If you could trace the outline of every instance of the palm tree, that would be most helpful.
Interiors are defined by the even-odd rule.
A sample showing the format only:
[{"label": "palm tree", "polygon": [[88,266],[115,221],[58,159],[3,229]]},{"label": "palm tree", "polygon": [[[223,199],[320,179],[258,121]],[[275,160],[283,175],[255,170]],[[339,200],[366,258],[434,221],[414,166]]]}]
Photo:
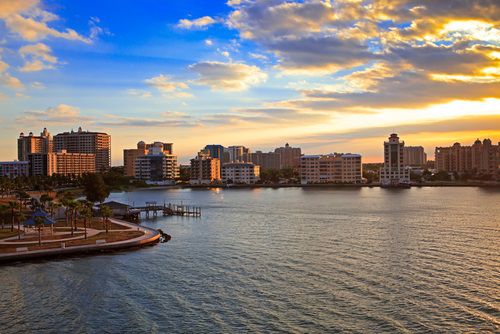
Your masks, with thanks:
[{"label": "palm tree", "polygon": [[38,216],[34,218],[34,222],[36,227],[37,227],[38,231],[39,242],[39,246],[41,246],[41,230],[44,225],[44,218],[39,216]]},{"label": "palm tree", "polygon": [[10,209],[11,213],[11,231],[15,230],[14,229],[15,213],[16,209],[20,208],[19,207],[19,204],[15,201],[10,201],[8,204],[8,208]]},{"label": "palm tree", "polygon": [[48,205],[50,205],[51,202],[52,204],[53,198],[47,194],[42,194],[40,197],[40,201],[42,204],[44,209],[46,209]]},{"label": "palm tree", "polygon": [[27,193],[24,191],[22,190],[17,192],[16,197],[18,198],[20,206],[21,206],[20,211],[22,211],[27,202],[30,200],[31,196]]},{"label": "palm tree", "polygon": [[20,240],[21,236],[21,228],[20,230],[21,221],[24,221],[26,218],[23,212],[21,211],[17,213],[16,216],[18,224],[18,240]]},{"label": "palm tree", "polygon": [[77,201],[73,200],[69,200],[67,204],[67,208],[69,209],[69,217],[71,229],[71,234],[73,237],[74,233],[74,226],[76,226],[76,217],[79,203]]},{"label": "palm tree", "polygon": [[6,216],[8,213],[10,209],[9,208],[7,205],[0,205],[0,215],[2,222],[2,230],[4,229],[5,225],[5,220]]},{"label": "palm tree", "polygon": [[108,206],[102,205],[100,208],[102,218],[103,216],[106,232],[107,233],[108,233],[109,227],[108,228],[109,218],[113,213],[112,209]]},{"label": "palm tree", "polygon": [[61,200],[61,204],[64,208],[65,212],[65,226],[67,227],[68,225],[70,209],[70,200],[66,199],[67,198],[62,198]]},{"label": "palm tree", "polygon": [[54,217],[55,210],[59,209],[62,206],[61,203],[59,203],[51,201],[48,206],[49,207],[49,211],[51,218],[55,218]]},{"label": "palm tree", "polygon": [[86,239],[87,237],[87,221],[90,220],[91,222],[92,218],[92,211],[91,207],[89,207],[88,203],[84,203],[80,208],[80,215],[83,216],[84,220],[84,228],[85,234],[84,232],[85,238]]}]

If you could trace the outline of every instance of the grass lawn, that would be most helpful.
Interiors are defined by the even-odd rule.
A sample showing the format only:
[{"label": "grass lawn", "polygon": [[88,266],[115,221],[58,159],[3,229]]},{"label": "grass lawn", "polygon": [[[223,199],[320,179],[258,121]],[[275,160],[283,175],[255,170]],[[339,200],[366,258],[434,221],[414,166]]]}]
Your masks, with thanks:
[{"label": "grass lawn", "polygon": [[[0,229],[0,239],[6,238],[19,235],[18,234],[17,228],[13,231],[10,230],[10,228],[6,228],[4,229]],[[21,233],[22,235],[22,232]]]}]

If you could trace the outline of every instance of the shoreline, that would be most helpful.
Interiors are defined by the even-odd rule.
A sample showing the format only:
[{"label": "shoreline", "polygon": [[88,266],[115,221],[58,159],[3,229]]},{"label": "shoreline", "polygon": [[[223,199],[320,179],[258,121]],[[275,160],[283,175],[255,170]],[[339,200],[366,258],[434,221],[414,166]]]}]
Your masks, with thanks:
[{"label": "shoreline", "polygon": [[[372,184],[244,184],[222,185],[195,185],[181,184],[169,186],[155,186],[123,190],[122,191],[126,192],[146,190],[178,189],[227,189],[264,188],[275,188],[273,189],[282,188],[382,188],[380,184],[374,183]],[[436,183],[412,184],[411,187],[419,188],[430,187],[467,187],[490,188],[500,188],[500,183],[496,183],[464,182],[443,183],[437,182]]]},{"label": "shoreline", "polygon": [[82,255],[87,255],[91,254],[109,252],[128,249],[139,248],[158,243],[161,236],[159,232],[151,228],[127,222],[123,220],[112,218],[110,221],[118,224],[125,225],[131,228],[142,230],[144,234],[138,237],[126,240],[100,244],[84,245],[61,248],[48,249],[44,250],[26,251],[0,254],[0,266],[14,262],[37,260]]}]

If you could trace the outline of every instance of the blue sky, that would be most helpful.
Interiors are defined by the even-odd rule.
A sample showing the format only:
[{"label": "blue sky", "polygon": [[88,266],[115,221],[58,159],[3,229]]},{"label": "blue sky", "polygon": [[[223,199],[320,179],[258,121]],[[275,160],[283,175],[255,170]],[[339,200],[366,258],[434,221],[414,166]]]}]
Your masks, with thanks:
[{"label": "blue sky", "polygon": [[274,0],[184,1],[74,1],[0,0],[0,108],[2,145],[0,155],[2,160],[15,159],[15,141],[19,132],[39,132],[46,125],[52,133],[79,127],[109,132],[113,137],[113,164],[120,165],[122,148],[133,147],[138,140],[172,141],[182,161],[186,161],[207,143],[248,146],[254,149],[271,149],[287,142],[302,146],[307,153],[352,152],[364,154],[365,161],[380,161],[381,143],[389,132],[401,130],[400,136],[412,145],[423,145],[432,157],[433,146],[450,144],[456,141],[471,142],[477,137],[490,137],[494,142],[500,138],[499,68],[500,50],[499,9],[492,1],[459,2],[450,7],[451,1],[342,1],[312,0],[296,1]]}]

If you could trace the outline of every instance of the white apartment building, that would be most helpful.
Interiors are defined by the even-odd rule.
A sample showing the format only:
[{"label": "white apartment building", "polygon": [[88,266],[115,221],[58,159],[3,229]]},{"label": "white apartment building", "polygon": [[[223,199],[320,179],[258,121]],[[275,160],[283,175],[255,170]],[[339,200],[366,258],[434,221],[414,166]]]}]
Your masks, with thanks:
[{"label": "white apartment building", "polygon": [[300,168],[301,184],[307,184],[330,183],[362,183],[362,170],[361,155],[357,154],[344,154],[334,153],[336,154],[320,155],[305,155],[300,158]]},{"label": "white apartment building", "polygon": [[257,182],[260,178],[260,166],[256,165],[252,163],[240,163],[237,162],[233,163],[227,163],[223,165],[222,170],[222,179],[224,182],[238,184],[253,184]]},{"label": "white apartment building", "polygon": [[410,169],[404,165],[404,141],[400,141],[397,134],[391,134],[387,141],[384,142],[384,165],[380,172],[380,181],[381,185],[386,186],[405,184],[410,184]]}]

